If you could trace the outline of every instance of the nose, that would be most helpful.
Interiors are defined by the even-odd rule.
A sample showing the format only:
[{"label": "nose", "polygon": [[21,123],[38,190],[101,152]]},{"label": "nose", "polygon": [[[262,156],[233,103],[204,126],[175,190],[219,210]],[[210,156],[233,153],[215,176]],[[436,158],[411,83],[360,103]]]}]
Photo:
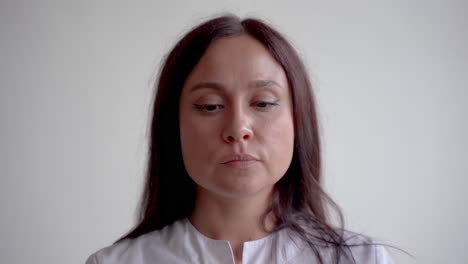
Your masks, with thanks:
[{"label": "nose", "polygon": [[251,126],[251,121],[249,117],[240,110],[235,110],[226,121],[222,134],[223,142],[228,143],[241,142],[250,140],[253,136],[253,132]]}]

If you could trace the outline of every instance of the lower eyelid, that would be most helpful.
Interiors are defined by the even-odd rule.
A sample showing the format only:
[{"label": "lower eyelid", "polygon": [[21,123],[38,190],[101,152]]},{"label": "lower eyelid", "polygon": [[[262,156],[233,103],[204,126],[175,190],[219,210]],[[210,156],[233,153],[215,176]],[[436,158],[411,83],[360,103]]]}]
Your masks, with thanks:
[{"label": "lower eyelid", "polygon": [[[206,113],[212,112],[216,112],[216,111],[224,108],[224,106],[223,105],[215,104],[193,104],[194,108],[199,111],[204,112],[208,112]],[[206,109],[209,107],[216,107],[216,109],[210,110]]]},{"label": "lower eyelid", "polygon": [[[199,104],[194,102],[193,107],[197,110],[209,112],[213,112],[217,110],[225,108],[223,107],[225,106],[221,104],[201,103]],[[267,108],[280,105],[277,103],[281,100],[277,99],[279,100],[263,101],[256,101],[250,104],[252,106],[260,108]],[[214,107],[213,106],[218,108],[216,109],[211,111],[207,111],[207,107]],[[264,104],[266,106],[261,107],[257,106],[260,104]]]},{"label": "lower eyelid", "polygon": [[253,103],[253,105],[264,104],[273,106],[278,105],[279,100],[275,100],[277,101],[258,101]]}]

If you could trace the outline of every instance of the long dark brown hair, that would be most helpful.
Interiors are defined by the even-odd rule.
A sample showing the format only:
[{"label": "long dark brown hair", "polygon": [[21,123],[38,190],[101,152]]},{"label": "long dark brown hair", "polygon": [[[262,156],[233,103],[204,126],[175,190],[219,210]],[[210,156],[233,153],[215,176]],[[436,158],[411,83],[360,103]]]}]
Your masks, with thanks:
[{"label": "long dark brown hair", "polygon": [[[185,80],[212,42],[225,36],[248,34],[261,43],[282,67],[286,75],[292,96],[295,134],[295,142],[293,158],[289,169],[276,185],[271,205],[265,214],[272,212],[276,218],[276,227],[273,232],[288,227],[310,246],[320,262],[324,261],[320,251],[321,247],[332,247],[334,254],[333,262],[338,263],[342,256],[349,257],[347,253],[349,249],[343,237],[343,217],[339,208],[324,191],[321,186],[321,148],[315,99],[307,72],[302,61],[295,50],[280,33],[260,20],[251,18],[242,20],[234,15],[225,15],[210,20],[194,28],[179,40],[175,46],[165,58],[155,85],[156,94],[153,109],[147,173],[139,211],[138,223],[131,231],[116,242],[129,238],[134,238],[149,232],[161,229],[177,220],[189,217],[194,210],[195,194],[195,184],[186,171],[183,164],[180,141],[178,113],[179,100]],[[328,209],[334,209],[338,218],[338,227],[331,224]]]}]

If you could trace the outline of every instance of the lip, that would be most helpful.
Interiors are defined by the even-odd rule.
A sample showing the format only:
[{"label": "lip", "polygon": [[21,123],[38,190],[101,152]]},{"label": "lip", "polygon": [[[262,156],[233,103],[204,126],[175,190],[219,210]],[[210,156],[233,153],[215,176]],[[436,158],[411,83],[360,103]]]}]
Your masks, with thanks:
[{"label": "lip", "polygon": [[224,165],[230,168],[234,168],[241,169],[248,168],[254,165],[259,161],[256,160],[250,160],[246,161],[232,161],[224,163],[221,163]]},{"label": "lip", "polygon": [[225,165],[231,168],[247,168],[254,165],[258,162],[257,158],[248,154],[240,153],[235,153],[237,154],[232,154],[227,156],[223,158],[221,164]]},{"label": "lip", "polygon": [[234,154],[233,154],[226,156],[223,158],[221,163],[223,164],[236,161],[250,161],[254,160],[257,161],[258,159],[251,155],[243,153],[236,153]]}]

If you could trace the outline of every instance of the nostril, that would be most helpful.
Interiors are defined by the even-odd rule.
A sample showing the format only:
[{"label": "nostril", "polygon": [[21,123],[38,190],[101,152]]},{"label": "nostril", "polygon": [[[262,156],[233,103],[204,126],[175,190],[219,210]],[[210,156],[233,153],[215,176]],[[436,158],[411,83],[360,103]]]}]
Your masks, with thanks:
[{"label": "nostril", "polygon": [[246,140],[250,138],[250,136],[248,135],[244,135],[243,138],[244,139]]},{"label": "nostril", "polygon": [[234,141],[234,138],[232,136],[228,136],[228,141]]}]

